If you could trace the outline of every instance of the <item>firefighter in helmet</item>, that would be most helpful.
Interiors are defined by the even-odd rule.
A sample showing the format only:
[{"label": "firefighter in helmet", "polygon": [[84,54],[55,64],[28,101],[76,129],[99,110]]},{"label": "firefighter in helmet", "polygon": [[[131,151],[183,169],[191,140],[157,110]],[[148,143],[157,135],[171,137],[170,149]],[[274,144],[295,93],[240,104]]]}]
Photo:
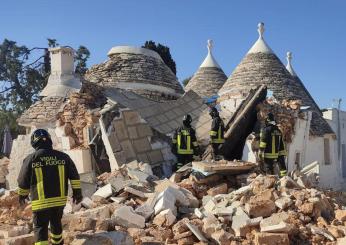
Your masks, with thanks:
[{"label": "firefighter in helmet", "polygon": [[193,155],[197,155],[198,153],[198,146],[195,131],[192,127],[191,125],[192,121],[192,116],[188,114],[184,116],[183,121],[183,125],[175,130],[172,140],[172,151],[177,157],[177,161],[178,161],[173,170],[175,171],[177,170],[184,165],[193,161]]},{"label": "firefighter in helmet", "polygon": [[217,157],[220,153],[220,149],[224,142],[225,142],[224,135],[225,127],[223,122],[219,115],[218,110],[214,107],[212,107],[209,114],[212,118],[212,123],[210,133],[210,142],[213,149],[213,158],[215,161]]},{"label": "firefighter in helmet", "polygon": [[283,139],[282,133],[276,124],[274,116],[272,113],[268,113],[265,123],[264,127],[262,127],[260,134],[260,143],[259,147],[260,147],[259,155],[264,164],[264,171],[268,174],[274,174],[274,166],[275,162],[278,162],[279,168],[280,174],[279,172],[280,177],[285,176],[287,173],[285,162],[285,158],[286,154],[285,145]]},{"label": "firefighter in helmet", "polygon": [[78,203],[82,201],[81,185],[80,178],[74,163],[68,155],[62,152],[53,149],[51,137],[47,131],[43,129],[37,129],[32,133],[31,140],[31,144],[35,151],[24,159],[18,178],[18,191],[20,205],[24,205],[30,193],[33,216],[33,220],[35,240],[35,245],[48,245],[48,228],[50,224],[50,244],[63,244],[62,229],[61,219],[63,214],[63,210],[66,204],[68,188],[68,180],[70,181],[73,193],[73,199],[74,203]]}]

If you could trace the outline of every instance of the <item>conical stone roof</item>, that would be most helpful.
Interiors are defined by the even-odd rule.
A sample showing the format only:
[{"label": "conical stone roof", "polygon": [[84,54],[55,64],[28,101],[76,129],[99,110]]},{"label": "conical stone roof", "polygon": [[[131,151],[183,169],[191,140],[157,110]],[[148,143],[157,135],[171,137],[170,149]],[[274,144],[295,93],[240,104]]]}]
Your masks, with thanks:
[{"label": "conical stone roof", "polygon": [[178,81],[176,76],[162,60],[158,53],[148,49],[128,46],[118,46],[112,48],[108,53],[109,59],[103,63],[92,66],[86,74],[85,78],[90,81],[98,84],[106,88],[118,88],[130,90],[136,93],[155,100],[163,100],[174,99],[179,97],[185,92]]},{"label": "conical stone roof", "polygon": [[314,135],[319,136],[333,132],[327,123],[323,118],[320,110],[315,102],[301,81],[296,79],[286,68],[263,39],[264,26],[261,22],[258,26],[259,38],[252,47],[233,72],[219,92],[220,97],[227,97],[229,98],[234,97],[243,98],[248,94],[249,90],[263,84],[273,91],[273,96],[280,101],[286,99],[298,99],[302,101],[303,105],[310,106],[313,112],[313,116],[311,126],[311,134]]},{"label": "conical stone roof", "polygon": [[295,81],[295,84],[299,89],[296,90],[296,92],[302,102],[302,104],[306,106],[310,106],[312,111],[311,130],[315,135],[331,134],[334,133],[330,126],[329,125],[323,117],[323,115],[319,107],[296,73],[293,68],[291,62],[292,58],[292,54],[291,52],[287,52],[287,58],[286,56],[287,62],[286,69],[287,69]]},{"label": "conical stone roof", "polygon": [[212,54],[212,40],[208,40],[208,53],[205,59],[197,71],[191,79],[185,88],[185,91],[192,90],[194,91],[202,97],[210,97],[217,94],[219,90],[223,85],[227,79],[227,77],[215,59]]}]

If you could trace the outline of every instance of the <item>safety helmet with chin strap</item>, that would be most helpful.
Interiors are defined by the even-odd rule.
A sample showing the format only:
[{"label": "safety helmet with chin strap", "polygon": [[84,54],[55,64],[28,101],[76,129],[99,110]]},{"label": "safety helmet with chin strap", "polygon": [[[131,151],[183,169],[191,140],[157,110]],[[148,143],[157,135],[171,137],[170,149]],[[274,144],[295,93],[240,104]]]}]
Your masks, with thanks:
[{"label": "safety helmet with chin strap", "polygon": [[37,148],[38,145],[43,143],[47,142],[48,145],[51,141],[51,137],[47,130],[43,129],[37,129],[32,133],[31,138],[31,144],[33,148]]},{"label": "safety helmet with chin strap", "polygon": [[192,118],[191,115],[187,114],[183,117],[183,124],[186,126],[190,126],[192,122]]},{"label": "safety helmet with chin strap", "polygon": [[212,107],[209,112],[209,115],[213,118],[218,116],[219,114],[218,110],[214,107]]}]

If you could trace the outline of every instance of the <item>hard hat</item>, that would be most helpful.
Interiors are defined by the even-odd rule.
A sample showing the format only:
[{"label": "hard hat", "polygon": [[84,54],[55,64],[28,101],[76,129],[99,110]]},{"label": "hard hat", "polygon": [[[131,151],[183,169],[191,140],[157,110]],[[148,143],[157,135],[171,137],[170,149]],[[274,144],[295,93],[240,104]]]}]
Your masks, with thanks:
[{"label": "hard hat", "polygon": [[51,142],[51,137],[49,133],[44,129],[37,129],[32,133],[31,138],[31,144],[33,148],[35,148],[37,147],[39,143],[44,142],[46,141],[47,143]]}]

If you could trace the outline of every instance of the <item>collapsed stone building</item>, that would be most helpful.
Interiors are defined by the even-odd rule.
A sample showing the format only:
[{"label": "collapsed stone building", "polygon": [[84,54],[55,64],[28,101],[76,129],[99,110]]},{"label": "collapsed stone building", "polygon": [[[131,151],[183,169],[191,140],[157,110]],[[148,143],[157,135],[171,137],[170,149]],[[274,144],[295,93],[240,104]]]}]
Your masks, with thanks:
[{"label": "collapsed stone building", "polygon": [[[246,102],[252,101],[252,105],[262,103],[266,97],[256,100],[251,100],[255,89],[262,85],[273,92],[272,99],[282,102],[292,100],[300,100],[302,106],[309,106],[308,110],[295,111],[293,136],[288,145],[288,170],[302,167],[317,160],[319,164],[322,185],[326,187],[337,187],[336,177],[338,169],[332,154],[335,140],[335,134],[323,118],[319,108],[293,69],[290,60],[286,68],[264,40],[263,35],[264,29],[263,24],[259,24],[259,38],[228,79],[213,55],[211,42],[208,42],[208,53],[205,59],[184,90],[173,73],[164,63],[157,53],[148,49],[126,46],[113,47],[108,54],[109,59],[103,63],[91,67],[83,78],[77,76],[73,71],[73,50],[66,48],[51,48],[52,71],[47,85],[41,93],[41,99],[33,105],[19,118],[18,123],[27,128],[27,135],[21,135],[14,141],[8,178],[10,188],[16,188],[16,179],[23,158],[32,151],[30,144],[30,134],[33,129],[40,127],[47,128],[53,138],[54,147],[68,153],[75,162],[80,173],[99,173],[117,169],[123,164],[136,160],[149,163],[160,172],[161,166],[168,166],[176,161],[170,149],[170,135],[181,123],[182,117],[187,113],[191,114],[199,143],[203,149],[208,145],[211,120],[205,98],[218,94],[217,104],[220,105],[221,115],[227,125],[232,128],[231,122],[239,122],[236,118]],[[246,138],[253,130],[258,119],[253,108],[248,128],[237,145],[244,149],[239,158],[251,161],[256,161],[254,153],[250,146],[251,142]],[[228,142],[236,137],[228,132]]]}]

